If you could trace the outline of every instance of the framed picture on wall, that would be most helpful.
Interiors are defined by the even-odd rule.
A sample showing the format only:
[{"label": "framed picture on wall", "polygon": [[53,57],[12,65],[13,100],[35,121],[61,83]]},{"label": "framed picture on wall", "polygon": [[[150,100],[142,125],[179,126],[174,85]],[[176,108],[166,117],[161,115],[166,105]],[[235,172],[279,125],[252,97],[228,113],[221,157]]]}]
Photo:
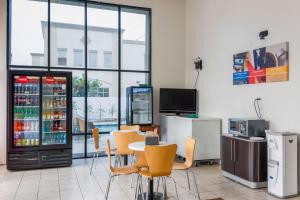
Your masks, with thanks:
[{"label": "framed picture on wall", "polygon": [[266,47],[259,48],[252,51],[235,54],[233,57],[233,85],[266,83],[273,82],[289,81],[289,48],[288,41],[284,43],[278,44]]}]

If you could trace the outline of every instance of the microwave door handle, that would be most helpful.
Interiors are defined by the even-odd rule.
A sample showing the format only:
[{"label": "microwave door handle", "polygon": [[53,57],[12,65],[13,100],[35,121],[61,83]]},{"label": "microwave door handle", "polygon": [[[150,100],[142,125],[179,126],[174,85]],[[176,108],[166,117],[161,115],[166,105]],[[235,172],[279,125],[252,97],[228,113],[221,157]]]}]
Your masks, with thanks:
[{"label": "microwave door handle", "polygon": [[241,122],[239,125],[239,132],[242,133],[243,133],[243,127]]}]

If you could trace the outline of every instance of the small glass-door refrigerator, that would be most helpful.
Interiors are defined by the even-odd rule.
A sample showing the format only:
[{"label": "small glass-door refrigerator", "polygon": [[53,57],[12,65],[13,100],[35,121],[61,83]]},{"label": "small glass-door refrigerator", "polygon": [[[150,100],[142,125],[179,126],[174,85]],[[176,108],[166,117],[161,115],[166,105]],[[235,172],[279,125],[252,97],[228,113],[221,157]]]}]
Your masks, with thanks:
[{"label": "small glass-door refrigerator", "polygon": [[137,87],[133,86],[127,88],[126,101],[127,106],[126,109],[126,123],[129,125],[151,125],[153,122],[153,91],[152,87]]},{"label": "small glass-door refrigerator", "polygon": [[71,89],[71,80],[72,74],[68,72],[55,72],[23,71],[10,71],[8,78],[8,93],[9,97],[8,106],[7,155],[7,168],[11,170],[16,170],[51,167],[68,166],[72,164],[72,147],[71,132],[72,120],[71,104],[72,100]]}]

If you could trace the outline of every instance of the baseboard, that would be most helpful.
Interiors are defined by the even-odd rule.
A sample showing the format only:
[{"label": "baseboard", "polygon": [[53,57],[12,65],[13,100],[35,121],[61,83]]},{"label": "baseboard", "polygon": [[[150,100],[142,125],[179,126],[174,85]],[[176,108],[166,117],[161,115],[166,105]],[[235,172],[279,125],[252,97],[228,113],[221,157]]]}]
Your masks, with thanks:
[{"label": "baseboard", "polygon": [[241,178],[224,171],[223,170],[223,175],[228,178],[233,180],[241,184],[253,189],[263,188],[267,187],[267,182],[252,182]]}]

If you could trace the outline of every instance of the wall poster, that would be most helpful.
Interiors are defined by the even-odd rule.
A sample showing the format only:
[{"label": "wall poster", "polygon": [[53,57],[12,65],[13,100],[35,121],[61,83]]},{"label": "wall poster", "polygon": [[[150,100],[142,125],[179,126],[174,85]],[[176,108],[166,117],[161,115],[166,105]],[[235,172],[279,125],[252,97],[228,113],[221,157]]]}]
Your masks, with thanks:
[{"label": "wall poster", "polygon": [[235,54],[233,57],[233,85],[250,84],[264,83],[275,82],[288,81],[289,77],[288,75],[289,69],[289,49],[288,42],[261,48],[246,52]]}]

